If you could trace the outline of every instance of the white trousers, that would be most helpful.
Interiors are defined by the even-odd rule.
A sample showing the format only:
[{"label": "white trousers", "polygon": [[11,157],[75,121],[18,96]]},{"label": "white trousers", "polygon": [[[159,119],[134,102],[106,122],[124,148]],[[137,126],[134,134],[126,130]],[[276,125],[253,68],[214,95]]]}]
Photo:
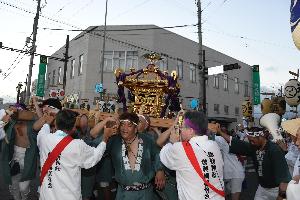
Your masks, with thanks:
[{"label": "white trousers", "polygon": [[18,174],[14,176],[12,176],[12,185],[9,185],[9,190],[11,194],[14,198],[16,200],[27,200],[29,195],[30,189],[29,184],[30,186],[30,180],[21,182],[20,181],[22,177],[22,172],[24,168],[24,160],[26,149],[27,148],[17,147],[19,146],[14,146],[14,151],[13,160],[17,161],[20,165],[20,167],[21,173]]},{"label": "white trousers", "polygon": [[279,189],[278,187],[274,188],[264,188],[259,185],[257,190],[255,196],[254,200],[274,200],[276,199],[278,195]]}]

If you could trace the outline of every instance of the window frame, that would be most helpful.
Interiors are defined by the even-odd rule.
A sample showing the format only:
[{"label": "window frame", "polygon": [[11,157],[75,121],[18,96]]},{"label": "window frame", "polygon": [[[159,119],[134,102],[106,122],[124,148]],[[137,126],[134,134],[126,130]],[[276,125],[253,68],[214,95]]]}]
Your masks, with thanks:
[{"label": "window frame", "polygon": [[223,79],[223,87],[224,91],[228,91],[228,74],[224,74]]},{"label": "window frame", "polygon": [[214,75],[213,78],[213,84],[214,88],[219,89],[219,76],[218,75]]},{"label": "window frame", "polygon": [[179,79],[183,79],[184,75],[183,77],[183,60],[179,59],[177,59],[177,69],[178,77]]},{"label": "window frame", "polygon": [[71,64],[70,75],[70,79],[74,79],[75,75],[75,59],[73,59],[72,61],[71,59]]},{"label": "window frame", "polygon": [[83,55],[82,53],[79,57],[78,72],[78,76],[82,75],[83,73]]},{"label": "window frame", "polygon": [[239,78],[238,77],[234,77],[234,82],[235,86],[234,84],[234,90],[236,94],[239,94]]},{"label": "window frame", "polygon": [[228,105],[224,105],[224,113],[225,115],[229,115],[229,106]]},{"label": "window frame", "polygon": [[61,74],[62,68],[63,67],[59,67],[58,70],[58,75],[57,84],[61,84],[61,78],[62,72]]},{"label": "window frame", "polygon": [[197,79],[197,75],[196,77],[197,73],[197,68],[195,64],[190,64],[189,68],[190,76],[190,80],[192,83],[196,83],[197,81],[196,82]]},{"label": "window frame", "polygon": [[50,85],[54,86],[55,84],[56,73],[56,69],[55,68],[52,72],[52,84]]},{"label": "window frame", "polygon": [[249,97],[249,82],[245,80],[244,83],[244,97]]},{"label": "window frame", "polygon": [[220,113],[219,106],[220,108],[219,104],[214,104],[214,113],[219,114]]}]

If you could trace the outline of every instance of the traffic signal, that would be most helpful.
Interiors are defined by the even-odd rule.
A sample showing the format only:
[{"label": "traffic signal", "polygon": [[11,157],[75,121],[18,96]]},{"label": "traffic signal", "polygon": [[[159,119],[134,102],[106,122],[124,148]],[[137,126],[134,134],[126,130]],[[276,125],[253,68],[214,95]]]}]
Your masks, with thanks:
[{"label": "traffic signal", "polygon": [[203,72],[204,79],[207,80],[208,78],[208,68],[206,67],[204,67]]},{"label": "traffic signal", "polygon": [[235,69],[240,69],[241,67],[238,63],[234,63],[234,64],[223,65],[223,71],[227,71]]}]

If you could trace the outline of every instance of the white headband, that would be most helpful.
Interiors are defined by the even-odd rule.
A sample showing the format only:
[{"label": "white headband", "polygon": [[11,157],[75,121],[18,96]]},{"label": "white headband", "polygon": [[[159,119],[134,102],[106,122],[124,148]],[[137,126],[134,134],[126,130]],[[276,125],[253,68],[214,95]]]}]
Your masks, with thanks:
[{"label": "white headband", "polygon": [[253,137],[264,136],[264,132],[262,131],[249,131],[245,130],[246,135]]},{"label": "white headband", "polygon": [[146,122],[149,126],[149,123],[144,115],[138,114],[138,116],[143,118]]},{"label": "white headband", "polygon": [[119,121],[121,122],[130,122],[137,126],[138,126],[138,124],[130,120],[126,119],[122,120]]}]

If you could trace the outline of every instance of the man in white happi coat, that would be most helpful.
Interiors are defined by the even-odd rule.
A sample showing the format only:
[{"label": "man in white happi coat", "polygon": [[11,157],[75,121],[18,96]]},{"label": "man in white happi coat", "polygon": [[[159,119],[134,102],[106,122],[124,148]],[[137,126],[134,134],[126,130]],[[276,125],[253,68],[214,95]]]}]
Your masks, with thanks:
[{"label": "man in white happi coat", "polygon": [[[208,139],[206,135],[208,124],[208,120],[203,112],[195,111],[187,111],[183,117],[183,122],[179,129],[180,136],[175,131],[176,127],[171,127],[173,130],[170,136],[170,143],[166,144],[161,150],[160,155],[161,162],[168,168],[176,171],[176,177],[179,200],[197,200],[201,199],[220,200],[224,199],[223,164],[222,156],[217,142]],[[204,177],[205,178],[201,178],[194,168],[184,145],[190,145]]]},{"label": "man in white happi coat", "polygon": [[216,136],[215,139],[219,146],[223,157],[224,165],[224,180],[225,184],[226,192],[227,195],[231,195],[231,199],[234,200],[239,200],[240,198],[240,194],[242,190],[242,184],[245,177],[245,174],[244,169],[241,163],[238,159],[238,158],[235,154],[229,153],[229,145],[224,138],[220,136]]},{"label": "man in white happi coat", "polygon": [[[41,184],[40,193],[40,200],[56,200],[60,199],[69,200],[82,200],[81,191],[81,168],[87,169],[92,167],[100,161],[106,148],[106,143],[109,137],[116,131],[116,127],[108,128],[104,127],[104,134],[102,142],[95,148],[88,145],[82,140],[76,139],[72,140],[65,148],[56,159],[47,173]],[[73,111],[67,110],[63,110],[58,112],[55,118],[55,125],[57,130],[54,134],[50,133],[50,128],[49,124],[53,123],[54,118],[50,116],[46,119],[46,124],[44,124],[37,137],[37,144],[40,151],[40,160],[41,166],[43,166],[50,152],[52,152],[56,145],[65,137],[74,133],[75,129],[76,115]]]}]

